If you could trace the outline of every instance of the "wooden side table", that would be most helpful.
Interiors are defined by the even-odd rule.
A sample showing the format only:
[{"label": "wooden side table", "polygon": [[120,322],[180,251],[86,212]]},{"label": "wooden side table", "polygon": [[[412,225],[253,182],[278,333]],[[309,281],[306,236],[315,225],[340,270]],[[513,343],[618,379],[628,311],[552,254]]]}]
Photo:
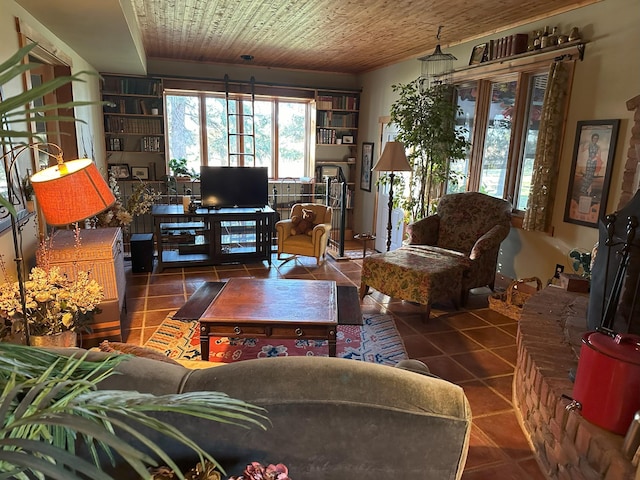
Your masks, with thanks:
[{"label": "wooden side table", "polygon": [[376,239],[376,236],[368,233],[360,233],[362,234],[358,234],[354,235],[354,239],[361,240],[362,240],[363,244],[363,253],[362,258],[365,258],[367,249],[367,245],[369,241],[372,241]]}]

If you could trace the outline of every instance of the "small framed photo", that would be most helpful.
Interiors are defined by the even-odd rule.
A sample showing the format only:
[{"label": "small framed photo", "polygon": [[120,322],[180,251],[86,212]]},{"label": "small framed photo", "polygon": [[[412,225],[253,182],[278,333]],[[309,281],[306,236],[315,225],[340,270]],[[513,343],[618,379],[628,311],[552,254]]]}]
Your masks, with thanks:
[{"label": "small framed photo", "polygon": [[116,179],[130,179],[130,170],[128,164],[108,164],[109,173],[114,175]]},{"label": "small framed photo", "polygon": [[620,119],[611,120],[578,121],[575,140],[573,157],[566,203],[564,221],[594,228],[598,228],[598,223],[605,213],[611,178],[612,165],[614,158]]},{"label": "small framed photo", "polygon": [[135,166],[131,168],[131,177],[135,179],[144,180],[148,180],[149,178],[149,168],[147,167],[137,167]]},{"label": "small framed photo", "polygon": [[345,144],[353,144],[354,142],[354,137],[352,136],[343,136],[342,139],[342,143]]},{"label": "small framed photo", "polygon": [[487,48],[487,43],[483,43],[475,46],[472,51],[469,63],[469,65],[474,65],[479,64],[486,60]]},{"label": "small framed photo", "polygon": [[372,180],[372,160],[374,148],[374,143],[370,142],[364,142],[362,148],[361,178],[360,179],[360,189],[366,191],[371,192]]}]

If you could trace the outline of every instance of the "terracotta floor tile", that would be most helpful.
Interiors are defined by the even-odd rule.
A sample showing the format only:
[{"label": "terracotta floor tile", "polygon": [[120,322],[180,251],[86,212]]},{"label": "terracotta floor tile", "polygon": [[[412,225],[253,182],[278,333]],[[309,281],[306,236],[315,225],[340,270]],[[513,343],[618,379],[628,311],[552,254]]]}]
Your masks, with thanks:
[{"label": "terracotta floor tile", "polygon": [[126,294],[127,298],[131,298],[144,297],[147,293],[147,285],[146,281],[143,283],[135,285],[131,285],[127,284],[126,290]]},{"label": "terracotta floor tile", "polygon": [[[520,460],[532,455],[530,446],[513,412],[503,412],[476,418],[474,418],[474,424],[492,440],[498,445],[502,446],[503,452],[511,458],[515,460]],[[503,478],[499,476],[494,478]]]},{"label": "terracotta floor tile", "polygon": [[506,401],[499,395],[487,388],[485,384],[478,380],[461,383],[470,404],[474,419],[480,416],[511,410],[513,408],[511,404]]},{"label": "terracotta floor tile", "polygon": [[[501,449],[493,441],[473,424],[471,431],[468,454],[465,466],[465,471],[476,468],[484,467],[504,463],[508,457],[503,454]],[[490,480],[501,480],[497,477]]]},{"label": "terracotta floor tile", "polygon": [[472,328],[485,327],[489,325],[487,322],[469,312],[460,312],[444,316],[444,319],[454,328],[460,330]]},{"label": "terracotta floor tile", "polygon": [[489,349],[499,347],[510,346],[514,344],[514,337],[506,333],[502,330],[496,327],[491,326],[487,327],[477,328],[464,330],[464,334],[468,336],[478,343]]},{"label": "terracotta floor tile", "polygon": [[502,347],[496,348],[491,349],[493,353],[494,353],[513,365],[515,367],[517,360],[517,348],[514,344]]},{"label": "terracotta floor tile", "polygon": [[530,478],[516,463],[507,463],[476,470],[465,470],[462,477],[462,480],[527,480]]},{"label": "terracotta floor tile", "polygon": [[144,326],[147,327],[153,326],[155,327],[159,326],[162,322],[171,312],[175,311],[175,309],[171,309],[167,310],[164,309],[160,310],[147,311],[145,314]]},{"label": "terracotta floor tile", "polygon": [[526,472],[532,480],[546,480],[547,478],[542,472],[540,466],[535,458],[528,459],[518,462],[518,464],[522,470]]},{"label": "terracotta floor tile", "polygon": [[166,309],[172,309],[176,310],[180,308],[185,303],[187,299],[185,294],[177,294],[175,295],[168,295],[164,296],[148,297],[148,301],[147,308],[151,308],[155,310]]},{"label": "terracotta floor tile", "polygon": [[483,380],[484,383],[498,392],[507,402],[512,402],[513,394],[513,374],[509,375],[488,378]]},{"label": "terracotta floor tile", "polygon": [[448,356],[431,356],[433,357],[423,358],[419,359],[427,364],[431,372],[439,377],[454,383],[456,383],[475,378],[472,374]]},{"label": "terracotta floor tile", "polygon": [[184,295],[184,289],[183,282],[167,283],[153,285],[149,285],[148,290],[148,294],[150,297],[172,295]]},{"label": "terracotta floor tile", "polygon": [[438,333],[428,333],[424,335],[435,345],[445,353],[451,355],[453,354],[478,350],[483,348],[480,344],[474,341],[464,334],[456,330],[450,332]]},{"label": "terracotta floor tile", "polygon": [[458,362],[472,373],[479,378],[485,378],[513,373],[514,367],[496,355],[486,350],[476,351],[452,355],[452,358]]},{"label": "terracotta floor tile", "polygon": [[443,352],[437,348],[422,335],[417,334],[403,337],[403,341],[409,358],[418,358],[442,355]]},{"label": "terracotta floor tile", "polygon": [[150,276],[149,283],[151,285],[164,284],[179,283],[183,281],[183,274],[181,271],[177,272],[168,272],[173,269],[168,269],[161,274],[154,274]]},{"label": "terracotta floor tile", "polygon": [[493,310],[486,308],[488,309],[484,309],[478,310],[474,312],[488,322],[494,325],[499,325],[512,324],[517,323],[517,320],[512,319]]}]

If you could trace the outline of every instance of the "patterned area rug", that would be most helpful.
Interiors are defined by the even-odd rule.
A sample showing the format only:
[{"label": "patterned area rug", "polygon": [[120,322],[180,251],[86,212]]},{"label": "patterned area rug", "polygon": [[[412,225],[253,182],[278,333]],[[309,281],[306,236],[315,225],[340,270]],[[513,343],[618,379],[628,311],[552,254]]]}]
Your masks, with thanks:
[{"label": "patterned area rug", "polygon": [[[363,326],[347,325],[338,325],[337,338],[337,353],[338,357],[389,365],[395,365],[398,361],[408,358],[400,336],[391,317],[385,314],[365,315]],[[321,356],[328,356],[328,348],[327,341],[315,340],[282,340],[244,338],[210,337],[210,361],[228,363],[245,359],[292,355]],[[169,315],[147,341],[144,346],[161,352],[173,359],[200,360],[200,343],[198,322],[183,322],[175,320]]]}]

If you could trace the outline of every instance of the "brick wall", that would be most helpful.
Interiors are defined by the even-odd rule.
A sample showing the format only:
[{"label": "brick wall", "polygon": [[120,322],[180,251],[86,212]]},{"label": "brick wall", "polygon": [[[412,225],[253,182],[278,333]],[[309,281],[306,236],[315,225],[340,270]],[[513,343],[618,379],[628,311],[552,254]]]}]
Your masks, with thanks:
[{"label": "brick wall", "polygon": [[609,432],[586,421],[578,411],[569,411],[565,408],[570,402],[573,386],[569,378],[569,371],[575,372],[578,362],[579,340],[586,329],[586,310],[589,296],[567,292],[559,288],[547,287],[532,297],[526,304],[519,322],[517,344],[518,352],[513,391],[514,401],[520,414],[522,426],[529,437],[544,473],[551,479],[572,480],[632,480],[635,470],[630,462],[621,454],[623,437]]}]

